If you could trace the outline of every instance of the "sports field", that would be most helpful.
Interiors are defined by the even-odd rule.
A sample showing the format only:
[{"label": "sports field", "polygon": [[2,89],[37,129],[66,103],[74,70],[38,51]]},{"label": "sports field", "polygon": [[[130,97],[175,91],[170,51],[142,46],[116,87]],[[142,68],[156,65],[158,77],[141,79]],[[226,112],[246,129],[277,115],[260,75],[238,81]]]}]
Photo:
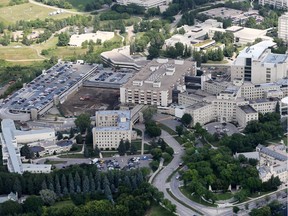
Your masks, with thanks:
[{"label": "sports field", "polygon": [[[23,20],[27,20],[25,21],[38,19],[43,20],[46,18],[60,19],[71,16],[71,14],[65,12],[60,14],[52,15],[54,16],[49,16],[49,13],[54,12],[55,12],[55,10],[45,7],[29,3],[24,3],[26,4],[22,4],[13,6],[9,6],[0,8],[0,21],[2,21],[5,23],[15,23],[16,21]],[[0,2],[5,2],[2,0],[0,0]]]}]

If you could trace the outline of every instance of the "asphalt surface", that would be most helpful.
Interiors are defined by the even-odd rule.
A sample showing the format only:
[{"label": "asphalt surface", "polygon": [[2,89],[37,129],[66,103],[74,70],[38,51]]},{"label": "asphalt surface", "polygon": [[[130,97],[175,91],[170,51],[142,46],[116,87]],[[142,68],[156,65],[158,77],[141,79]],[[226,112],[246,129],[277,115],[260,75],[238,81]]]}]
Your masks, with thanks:
[{"label": "asphalt surface", "polygon": [[178,152],[178,154],[175,154],[173,160],[165,167],[161,170],[155,178],[153,182],[153,185],[158,188],[158,190],[164,193],[165,198],[166,198],[176,205],[177,209],[177,213],[182,216],[188,216],[197,215],[198,213],[184,206],[180,203],[173,199],[168,193],[166,189],[170,188],[170,184],[165,182],[167,181],[166,180],[171,173],[180,165],[178,164],[182,161],[181,158],[182,154],[183,155],[184,151],[177,141],[165,131],[163,129],[162,132],[162,136],[164,140],[169,146],[173,148],[174,152]]},{"label": "asphalt surface", "polygon": [[222,132],[226,133],[229,137],[230,136],[235,133],[239,133],[239,131],[236,126],[230,123],[226,123],[226,126],[223,126],[222,123],[218,122],[212,122],[214,123],[210,123],[204,126],[205,130],[206,128],[207,130],[210,134],[214,134],[216,132],[220,132],[218,133]]}]

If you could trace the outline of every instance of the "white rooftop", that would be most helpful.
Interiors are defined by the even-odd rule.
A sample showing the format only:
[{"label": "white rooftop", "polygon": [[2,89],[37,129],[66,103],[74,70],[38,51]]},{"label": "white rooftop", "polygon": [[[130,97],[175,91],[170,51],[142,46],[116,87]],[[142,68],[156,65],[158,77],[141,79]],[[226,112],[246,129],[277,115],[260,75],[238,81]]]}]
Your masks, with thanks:
[{"label": "white rooftop", "polygon": [[249,47],[245,47],[239,54],[237,58],[239,57],[242,58],[247,58],[258,59],[264,51],[270,47],[275,46],[276,44],[275,42],[271,41],[263,41]]}]

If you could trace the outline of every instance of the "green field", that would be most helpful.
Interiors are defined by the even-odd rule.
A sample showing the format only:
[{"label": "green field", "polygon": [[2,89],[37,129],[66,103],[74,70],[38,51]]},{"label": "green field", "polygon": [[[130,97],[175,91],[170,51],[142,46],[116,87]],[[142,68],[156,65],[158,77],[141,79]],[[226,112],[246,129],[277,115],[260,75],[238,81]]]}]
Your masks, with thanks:
[{"label": "green field", "polygon": [[1,48],[0,46],[0,53],[1,59],[3,59],[11,61],[28,60],[28,61],[39,60],[44,60],[43,57],[39,57],[36,50],[30,47],[23,47],[25,46],[18,47],[20,46],[6,47],[2,46]]},{"label": "green field", "polygon": [[71,14],[67,13],[58,14],[53,16],[49,16],[49,13],[55,11],[55,10],[41,6],[35,5],[31,3],[24,3],[26,4],[22,4],[13,6],[9,6],[0,8],[0,21],[2,21],[5,23],[15,23],[16,21],[23,20],[27,21],[32,20],[39,19],[43,20],[46,18],[60,19],[65,18],[71,16]]},{"label": "green field", "polygon": [[157,205],[159,206],[152,206],[152,207],[148,212],[146,215],[147,216],[172,216],[176,215],[171,212],[162,207],[163,206]]},{"label": "green field", "polygon": [[72,6],[78,10],[83,11],[84,11],[85,7],[88,3],[92,3],[96,0],[80,0],[82,1],[76,0],[67,0],[67,2],[69,2]]},{"label": "green field", "polygon": [[0,0],[0,7],[3,7],[9,5],[10,0]]}]

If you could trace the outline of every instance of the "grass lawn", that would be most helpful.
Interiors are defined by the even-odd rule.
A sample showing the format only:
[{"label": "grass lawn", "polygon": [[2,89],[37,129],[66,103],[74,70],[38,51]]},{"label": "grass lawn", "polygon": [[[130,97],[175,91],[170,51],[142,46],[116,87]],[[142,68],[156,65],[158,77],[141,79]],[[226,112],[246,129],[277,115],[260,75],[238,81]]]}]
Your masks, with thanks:
[{"label": "grass lawn", "polygon": [[163,206],[157,205],[158,206],[153,205],[149,211],[147,212],[146,216],[172,216],[176,215],[171,212],[162,207]]},{"label": "grass lawn", "polygon": [[0,0],[0,7],[3,7],[9,5],[10,0]]},{"label": "grass lawn", "polygon": [[157,122],[157,123],[161,129],[165,130],[167,132],[171,135],[174,136],[172,135],[177,135],[177,133],[169,127],[161,123]]},{"label": "grass lawn", "polygon": [[215,192],[214,196],[215,195],[217,200],[227,200],[233,197],[233,194],[231,193],[222,193],[216,194]]},{"label": "grass lawn", "polygon": [[285,136],[284,135],[283,141],[286,146],[288,146],[288,138]]},{"label": "grass lawn", "polygon": [[105,158],[106,157],[112,157],[116,154],[118,154],[118,152],[116,151],[112,152],[101,152],[103,157]]},{"label": "grass lawn", "polygon": [[65,206],[69,204],[70,204],[74,205],[72,201],[70,200],[66,200],[64,201],[56,202],[53,206],[53,207],[58,208]]},{"label": "grass lawn", "polygon": [[80,154],[74,153],[76,154],[68,154],[60,155],[57,157],[62,158],[84,158],[84,154]]},{"label": "grass lawn", "polygon": [[1,20],[5,23],[15,23],[16,21],[23,20],[27,20],[25,21],[38,19],[43,20],[46,18],[60,19],[65,18],[71,16],[71,14],[67,13],[58,14],[53,16],[49,16],[49,13],[55,11],[55,10],[30,3],[24,3],[26,4],[22,4],[13,6],[9,6],[0,8],[0,20]]},{"label": "grass lawn", "polygon": [[184,143],[181,137],[177,136],[174,137],[174,138],[178,143],[182,145],[183,143],[184,145]]},{"label": "grass lawn", "polygon": [[41,60],[42,58],[37,55],[37,51],[29,47],[23,47],[25,46],[19,47],[16,46],[12,47],[7,47],[4,46],[0,47],[0,55],[2,59],[9,60],[21,60],[25,59],[30,60],[39,59]]},{"label": "grass lawn", "polygon": [[[229,62],[227,60],[217,61],[213,61],[209,60],[208,59],[207,64],[226,64]],[[205,65],[204,63],[203,65]]]},{"label": "grass lawn", "polygon": [[191,193],[187,191],[184,187],[180,187],[180,190],[183,194],[184,195],[191,200],[198,203],[203,205],[212,207],[216,207],[218,205],[207,203],[209,202],[206,202],[199,197],[198,197],[191,195]]},{"label": "grass lawn", "polygon": [[56,164],[67,163],[67,161],[58,161],[48,160],[44,163],[47,164],[53,164],[51,165]]}]

